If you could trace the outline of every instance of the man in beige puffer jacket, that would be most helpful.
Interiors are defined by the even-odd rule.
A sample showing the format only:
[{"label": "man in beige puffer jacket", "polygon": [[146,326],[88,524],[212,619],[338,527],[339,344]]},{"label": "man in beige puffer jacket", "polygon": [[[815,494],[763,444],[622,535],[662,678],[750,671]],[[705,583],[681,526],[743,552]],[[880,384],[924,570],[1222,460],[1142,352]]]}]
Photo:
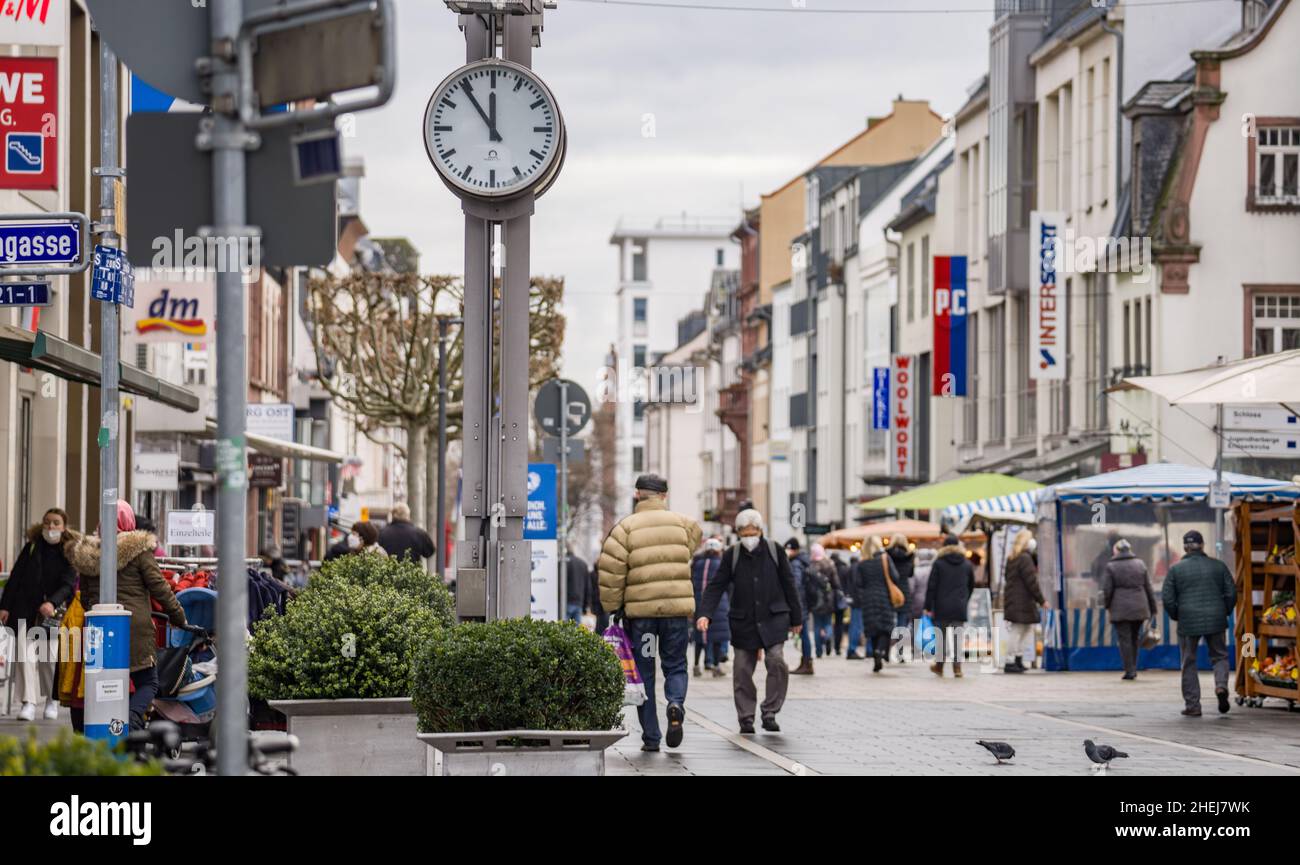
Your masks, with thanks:
[{"label": "man in beige puffer jacket", "polygon": [[598,563],[600,600],[606,613],[621,613],[648,699],[638,709],[645,751],[659,751],[660,732],[655,703],[655,658],[663,669],[668,724],[667,745],[675,749],[682,740],[687,682],[687,649],[695,594],[691,578],[691,559],[702,540],[702,528],[693,520],[666,508],[667,481],[655,475],[643,475],[636,480],[636,511],[617,523],[606,538]]}]

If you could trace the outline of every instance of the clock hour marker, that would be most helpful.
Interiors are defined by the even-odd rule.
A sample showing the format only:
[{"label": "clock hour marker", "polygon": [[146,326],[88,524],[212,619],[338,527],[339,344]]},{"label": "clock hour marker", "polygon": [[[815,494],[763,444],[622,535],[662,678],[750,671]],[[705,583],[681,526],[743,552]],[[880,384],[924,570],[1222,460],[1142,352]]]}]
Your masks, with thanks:
[{"label": "clock hour marker", "polygon": [[495,169],[490,170],[489,182],[489,186],[495,187],[496,183],[495,176]]},{"label": "clock hour marker", "polygon": [[541,132],[550,133],[553,131],[553,127],[549,126],[539,126],[534,128],[533,132]]},{"label": "clock hour marker", "polygon": [[454,148],[439,154],[440,158],[445,160],[449,158],[456,153],[456,149]]},{"label": "clock hour marker", "polygon": [[530,150],[529,153],[535,158],[540,161],[540,160],[545,159],[543,155],[535,150]]},{"label": "clock hour marker", "polygon": [[494,89],[496,85],[496,81],[497,73],[494,69],[490,73],[490,86]]},{"label": "clock hour marker", "polygon": [[524,82],[524,77],[520,76],[513,90],[517,91],[523,86]]},{"label": "clock hour marker", "polygon": [[448,98],[444,97],[442,103],[453,109],[457,107],[455,103]]},{"label": "clock hour marker", "polygon": [[513,170],[516,178],[522,178],[522,173],[518,167],[514,165]]},{"label": "clock hour marker", "polygon": [[461,179],[467,180],[472,171],[472,166],[467,165],[464,171],[461,175]]},{"label": "clock hour marker", "polygon": [[529,106],[530,110],[535,109],[541,105],[546,101],[542,98],[540,98],[534,102]]},{"label": "clock hour marker", "polygon": [[453,127],[449,125],[434,125],[434,132],[449,132],[453,130]]}]

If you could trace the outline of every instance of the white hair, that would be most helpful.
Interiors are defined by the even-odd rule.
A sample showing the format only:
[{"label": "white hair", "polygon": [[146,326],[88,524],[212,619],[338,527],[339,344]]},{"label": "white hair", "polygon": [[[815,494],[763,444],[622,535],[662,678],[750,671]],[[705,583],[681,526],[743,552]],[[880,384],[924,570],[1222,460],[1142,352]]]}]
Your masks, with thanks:
[{"label": "white hair", "polygon": [[411,517],[411,512],[409,506],[403,502],[399,502],[394,505],[391,513],[392,519],[400,521],[410,521]]},{"label": "white hair", "polygon": [[750,526],[756,526],[761,532],[765,532],[765,526],[762,515],[756,509],[747,509],[740,512],[736,517],[734,527],[737,532],[742,528]]}]

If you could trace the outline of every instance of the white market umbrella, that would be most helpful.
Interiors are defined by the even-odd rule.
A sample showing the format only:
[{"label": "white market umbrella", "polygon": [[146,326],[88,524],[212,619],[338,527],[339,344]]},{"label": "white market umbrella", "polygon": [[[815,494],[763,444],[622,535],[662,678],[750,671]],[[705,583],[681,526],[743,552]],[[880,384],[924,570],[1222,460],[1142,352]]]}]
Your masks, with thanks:
[{"label": "white market umbrella", "polygon": [[1172,404],[1278,404],[1299,415],[1294,406],[1300,406],[1300,348],[1188,371],[1163,375],[1128,377],[1123,384],[1156,393]]}]

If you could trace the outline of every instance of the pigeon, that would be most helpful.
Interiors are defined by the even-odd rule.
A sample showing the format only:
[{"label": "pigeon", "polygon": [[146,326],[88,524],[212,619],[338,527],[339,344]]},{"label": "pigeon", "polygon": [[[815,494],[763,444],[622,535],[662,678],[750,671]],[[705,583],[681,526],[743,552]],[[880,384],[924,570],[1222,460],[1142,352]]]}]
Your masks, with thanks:
[{"label": "pigeon", "polygon": [[1085,752],[1090,761],[1104,768],[1109,766],[1111,761],[1118,758],[1129,758],[1128,754],[1117,750],[1108,745],[1097,745],[1089,738],[1084,743]]},{"label": "pigeon", "polygon": [[996,759],[998,764],[1002,764],[1005,761],[1010,761],[1015,755],[1015,750],[1010,744],[1003,742],[977,740],[976,744],[980,745],[990,752]]}]

